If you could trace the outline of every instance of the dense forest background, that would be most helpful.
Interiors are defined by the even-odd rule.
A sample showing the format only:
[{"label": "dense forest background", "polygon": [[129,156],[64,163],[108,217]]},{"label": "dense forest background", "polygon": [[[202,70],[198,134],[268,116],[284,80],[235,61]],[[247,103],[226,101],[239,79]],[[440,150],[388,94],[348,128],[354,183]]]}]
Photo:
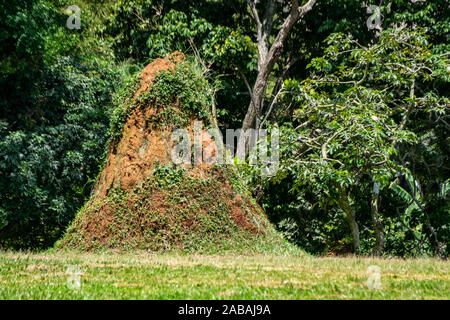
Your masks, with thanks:
[{"label": "dense forest background", "polygon": [[[272,177],[261,175],[261,167],[241,164],[240,174],[273,222],[288,240],[311,253],[341,253],[356,252],[404,256],[417,255],[448,256],[450,233],[450,172],[449,53],[450,3],[446,0],[401,0],[365,2],[353,0],[283,1],[205,0],[193,1],[157,0],[65,1],[9,0],[0,6],[0,248],[40,249],[52,246],[87,199],[104,162],[108,144],[113,134],[123,93],[145,64],[179,49],[201,66],[213,89],[211,104],[220,129],[253,127],[280,130],[280,170]],[[293,17],[294,7],[300,7],[298,17]],[[271,45],[282,39],[282,46]]]}]

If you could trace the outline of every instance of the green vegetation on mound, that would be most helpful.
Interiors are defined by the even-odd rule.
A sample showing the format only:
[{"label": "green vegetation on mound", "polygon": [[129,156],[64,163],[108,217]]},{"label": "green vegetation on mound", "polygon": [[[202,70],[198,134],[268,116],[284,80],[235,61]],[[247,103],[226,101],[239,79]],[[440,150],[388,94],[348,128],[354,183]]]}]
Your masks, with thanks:
[{"label": "green vegetation on mound", "polygon": [[[211,168],[209,177],[205,178],[190,176],[184,168],[156,164],[153,175],[136,187],[131,193],[115,187],[101,202],[90,202],[81,210],[61,241],[56,244],[57,248],[73,248],[81,250],[100,250],[108,248],[124,250],[139,249],[160,251],[173,250],[214,253],[225,252],[250,252],[295,253],[298,249],[287,243],[273,228],[263,213],[249,196],[241,196],[245,190],[242,186],[233,188],[228,182],[228,177],[233,174],[230,169],[216,166]],[[109,212],[114,212],[114,216],[108,216]],[[235,186],[239,183],[234,181]]]},{"label": "green vegetation on mound", "polygon": [[141,105],[150,105],[157,110],[156,115],[148,121],[153,123],[155,128],[163,128],[169,126],[181,128],[189,125],[191,119],[201,120],[207,125],[212,124],[211,111],[212,94],[213,89],[203,75],[200,67],[192,62],[182,61],[175,65],[173,70],[159,72],[156,76],[153,84],[138,100]]},{"label": "green vegetation on mound", "polygon": [[213,97],[212,98],[213,87],[203,75],[201,67],[193,61],[181,61],[175,64],[174,69],[164,70],[157,73],[151,86],[144,92],[135,99],[135,94],[143,81],[139,73],[132,75],[124,82],[124,86],[120,89],[116,95],[115,100],[116,107],[112,115],[110,129],[112,141],[117,142],[121,138],[123,126],[133,110],[138,106],[143,107],[152,106],[157,112],[153,117],[147,120],[154,128],[158,129],[170,127],[185,127],[189,125],[189,121],[194,118],[203,121],[206,126],[211,125],[212,121],[210,107]]}]

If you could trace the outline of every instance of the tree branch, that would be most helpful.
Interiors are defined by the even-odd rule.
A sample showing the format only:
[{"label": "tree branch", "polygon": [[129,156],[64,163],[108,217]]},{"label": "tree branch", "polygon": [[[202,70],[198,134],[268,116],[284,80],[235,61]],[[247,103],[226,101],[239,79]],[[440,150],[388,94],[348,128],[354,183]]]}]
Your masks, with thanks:
[{"label": "tree branch", "polygon": [[266,114],[266,115],[261,123],[260,127],[262,128],[267,119],[271,112],[274,105],[277,101],[278,97],[281,93],[283,93],[284,86],[283,84],[272,101],[268,110]]},{"label": "tree branch", "polygon": [[259,44],[262,38],[262,24],[257,11],[256,6],[256,0],[255,1],[247,0],[248,5],[250,9],[252,16],[255,21],[257,29],[257,40],[258,44]]},{"label": "tree branch", "polygon": [[246,86],[248,91],[251,98],[251,102],[256,108],[256,106],[253,93],[251,88],[247,80],[247,79],[243,73],[235,66],[235,68],[239,75],[242,79],[244,82]]}]

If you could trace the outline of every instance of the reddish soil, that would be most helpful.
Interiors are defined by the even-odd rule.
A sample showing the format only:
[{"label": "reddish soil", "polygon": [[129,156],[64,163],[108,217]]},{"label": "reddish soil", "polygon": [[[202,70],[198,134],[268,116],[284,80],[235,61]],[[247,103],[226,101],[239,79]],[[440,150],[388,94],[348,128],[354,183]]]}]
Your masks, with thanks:
[{"label": "reddish soil", "polygon": [[[126,192],[131,192],[137,185],[152,177],[155,161],[165,164],[169,163],[173,145],[170,128],[156,129],[149,128],[146,120],[157,112],[151,106],[137,106],[133,111],[125,123],[120,141],[110,148],[106,163],[100,175],[87,208],[93,208],[96,204],[103,203],[112,187],[119,187]],[[227,177],[220,177],[219,180],[222,186],[223,192],[228,198],[228,205],[231,209],[230,216],[237,225],[241,228],[255,234],[264,234],[265,224],[256,225],[253,216],[259,216],[264,213],[261,208],[255,207],[247,197],[241,195],[234,190]],[[95,210],[85,210],[86,215],[77,225],[87,241],[95,241],[108,246],[111,235],[110,225],[114,220],[114,216],[118,208],[114,204],[102,206]],[[148,202],[139,201],[142,210],[136,210],[136,215],[133,219],[133,224],[139,227],[135,230],[130,230],[130,236],[134,237],[138,242],[146,230],[159,230],[158,221],[148,221],[148,216],[142,213],[146,210],[166,215],[167,196],[164,192],[158,191],[152,194]],[[145,67],[141,74],[142,82],[135,95],[134,99],[149,89],[158,72],[173,69],[177,63],[185,59],[184,55],[178,51],[163,59],[157,59]],[[198,178],[205,179],[211,176],[211,164],[204,163],[193,167],[187,166],[189,175]],[[214,146],[214,139],[203,129],[203,140],[202,151],[209,153],[210,157],[215,157]],[[195,216],[190,216],[183,223],[187,231],[195,225]],[[166,224],[177,223],[177,216],[166,216]],[[195,119],[191,119],[190,128],[186,128],[190,132],[192,138]],[[181,212],[184,204],[178,204],[176,210],[169,210],[173,212]],[[135,208],[136,203],[130,202],[125,205],[129,208]],[[209,214],[205,210],[194,214]],[[176,243],[178,239],[170,239]]]},{"label": "reddish soil", "polygon": [[[111,188],[118,185],[125,190],[130,190],[134,188],[138,182],[143,180],[152,174],[154,161],[158,160],[162,163],[166,163],[169,159],[171,147],[171,132],[167,131],[153,131],[147,127],[146,119],[150,118],[156,112],[154,108],[137,106],[134,110],[126,122],[122,132],[122,137],[118,144],[110,147],[109,153],[106,164],[101,174],[95,189],[95,194],[101,197],[105,197]],[[176,63],[185,59],[183,53],[176,52],[164,59],[158,58],[144,68],[141,74],[142,81],[140,88],[135,94],[135,98],[144,92],[149,89],[158,72],[173,69]]]}]

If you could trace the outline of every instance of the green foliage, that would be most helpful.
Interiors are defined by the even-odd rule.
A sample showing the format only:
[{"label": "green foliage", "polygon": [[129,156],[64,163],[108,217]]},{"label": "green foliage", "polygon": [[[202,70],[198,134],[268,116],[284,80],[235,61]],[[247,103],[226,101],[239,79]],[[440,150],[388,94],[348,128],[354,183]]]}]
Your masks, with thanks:
[{"label": "green foliage", "polygon": [[[286,94],[282,103],[294,106],[293,122],[285,122],[280,128],[280,145],[281,161],[280,170],[276,176],[271,178],[273,185],[288,184],[292,205],[297,211],[289,221],[298,221],[307,211],[321,214],[314,209],[317,204],[330,214],[330,210],[341,207],[342,196],[336,188],[340,185],[348,191],[350,202],[364,226],[362,233],[372,228],[364,223],[370,223],[370,215],[363,215],[371,210],[364,202],[370,198],[373,181],[381,183],[381,192],[406,164],[398,159],[402,157],[404,150],[420,144],[415,126],[410,126],[413,122],[417,125],[416,117],[444,115],[448,113],[448,98],[439,95],[428,86],[431,81],[448,81],[448,60],[445,56],[432,53],[427,38],[422,31],[386,30],[377,42],[365,48],[351,37],[340,34],[332,34],[327,41],[329,45],[323,57],[313,59],[309,66],[312,70],[311,78],[301,82],[294,79],[285,81]],[[422,242],[424,237],[432,244],[432,237],[421,226],[425,224],[426,216],[417,217]],[[276,200],[266,206],[268,211],[275,211]],[[401,215],[411,215],[412,207]],[[320,231],[316,233],[329,236],[329,232]],[[281,225],[286,229],[294,229],[288,224]],[[289,210],[289,205],[283,204],[283,210]],[[324,224],[318,223],[317,228],[324,228]],[[335,225],[335,218],[329,222]],[[363,247],[371,248],[363,242]],[[442,233],[441,239],[447,239]]]},{"label": "green foliage", "polygon": [[41,248],[51,246],[62,233],[88,195],[104,155],[104,149],[108,139],[109,108],[111,104],[111,93],[115,91],[120,73],[108,62],[79,54],[76,44],[81,42],[81,36],[65,28],[65,17],[48,1],[14,1],[6,8],[2,5],[1,20],[9,25],[2,32],[2,43],[13,50],[2,50],[0,57],[0,116],[1,120],[0,133],[0,246],[16,248]]},{"label": "green foliage", "polygon": [[442,53],[449,52],[449,44],[448,40],[450,28],[450,9],[446,0],[420,1],[413,2],[408,0],[399,0],[391,2],[391,5],[387,4],[380,5],[381,12],[385,18],[383,21],[383,27],[387,28],[393,25],[398,25],[405,24],[409,27],[419,26],[427,29],[427,33],[430,37],[430,42],[434,44],[433,52],[438,53]]},{"label": "green foliage", "polygon": [[435,75],[427,70],[436,70],[436,74],[446,64],[443,58],[438,59],[428,51],[426,38],[417,33],[385,31],[377,44],[366,48],[355,47],[355,41],[340,34],[330,36],[328,43],[332,45],[326,49],[326,55],[321,58],[313,59],[310,65],[314,69],[312,78],[301,83],[294,81],[286,81],[286,89],[297,93],[293,98],[298,106],[294,112],[294,118],[299,125],[294,133],[288,133],[295,128],[286,124],[282,136],[285,155],[291,148],[302,156],[287,157],[288,165],[298,178],[299,187],[313,181],[323,188],[332,181],[348,187],[360,183],[359,179],[368,173],[385,186],[397,166],[392,156],[396,153],[394,144],[412,144],[417,142],[414,132],[404,129],[411,110],[423,110],[438,112],[447,103],[445,98],[437,99],[432,92],[411,98],[411,86],[415,87],[415,81],[427,81]]},{"label": "green foliage", "polygon": [[110,120],[110,128],[109,130],[111,139],[111,143],[117,143],[120,139],[122,135],[122,131],[125,124],[131,112],[136,106],[133,101],[135,92],[139,88],[140,82],[140,77],[139,79],[140,72],[136,72],[133,74],[131,74],[123,80],[123,84],[119,90],[114,96],[114,108]]},{"label": "green foliage", "polygon": [[217,107],[217,116],[221,122],[239,125],[249,100],[245,84],[237,75],[237,69],[250,78],[257,67],[257,52],[252,29],[248,27],[250,22],[249,16],[241,13],[246,12],[246,3],[240,0],[228,2],[206,1],[195,2],[187,1],[155,1],[139,0],[135,1],[121,0],[106,6],[100,14],[103,18],[96,28],[97,36],[108,40],[116,56],[120,61],[131,58],[140,63],[147,63],[154,59],[171,53],[177,50],[187,54],[194,55],[201,59],[221,89],[216,93]]},{"label": "green foliage", "polygon": [[60,72],[59,87],[63,86],[68,91],[60,98],[68,100],[57,106],[53,106],[63,119],[37,126],[31,131],[17,130],[8,132],[0,141],[0,167],[1,175],[0,184],[1,204],[3,217],[7,224],[2,230],[2,245],[7,246],[41,247],[50,245],[61,233],[89,192],[92,183],[91,179],[95,177],[104,153],[104,147],[107,141],[107,128],[108,118],[106,109],[111,88],[114,83],[112,77],[107,75],[96,77],[86,76],[86,70],[74,70],[70,62],[62,60],[57,67]]},{"label": "green foliage", "polygon": [[174,128],[185,128],[193,119],[204,120],[206,125],[211,125],[211,114],[210,107],[212,99],[212,88],[202,75],[199,67],[191,63],[183,62],[176,65],[173,70],[163,71],[157,74],[153,83],[148,91],[138,98],[139,103],[146,106],[148,105],[156,109],[156,114],[146,121],[157,127]]},{"label": "green foliage", "polygon": [[172,9],[163,16],[161,22],[157,23],[155,32],[150,34],[147,41],[147,46],[150,57],[157,57],[166,55],[176,50],[184,52],[190,52],[193,50],[198,50],[196,53],[203,59],[209,62],[213,62],[224,68],[237,64],[246,71],[255,69],[256,53],[256,47],[249,37],[229,26],[215,25],[211,23],[206,19],[192,14],[189,18],[187,13],[178,11]]},{"label": "green foliage", "polygon": [[170,187],[176,184],[181,183],[186,173],[184,168],[178,168],[174,166],[166,165],[160,165],[159,163],[155,163],[155,167],[154,169],[153,176],[155,180],[155,184],[161,187]]}]

